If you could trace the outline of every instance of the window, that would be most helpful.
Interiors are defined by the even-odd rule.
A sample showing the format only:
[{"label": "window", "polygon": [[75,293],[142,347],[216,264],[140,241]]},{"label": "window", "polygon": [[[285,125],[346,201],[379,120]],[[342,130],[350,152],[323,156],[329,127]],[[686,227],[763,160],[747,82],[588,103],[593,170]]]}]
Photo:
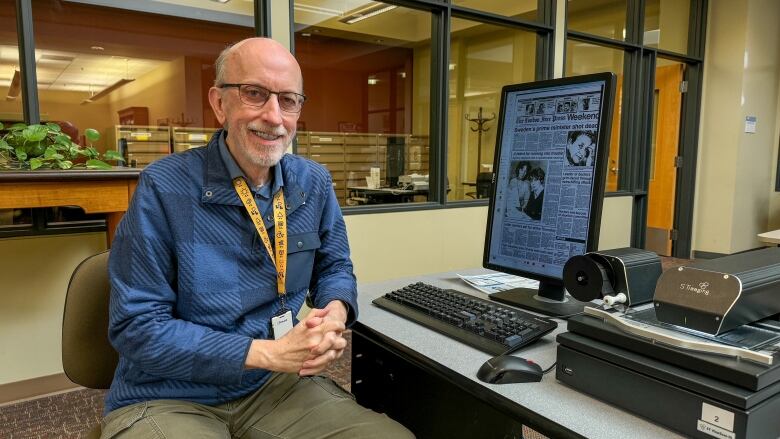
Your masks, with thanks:
[{"label": "window", "polygon": [[645,46],[681,53],[687,53],[687,48],[689,28],[690,0],[667,1],[663,0],[645,0],[645,17],[643,42]]},{"label": "window", "polygon": [[627,9],[626,0],[568,0],[567,5],[567,23],[568,29],[621,41],[626,40],[626,19]]},{"label": "window", "polygon": [[480,174],[489,176],[493,165],[501,90],[504,85],[533,81],[535,76],[536,36],[534,32],[501,27],[453,17],[451,28],[449,74],[448,129],[447,166],[450,189],[448,200],[457,200],[486,198],[490,192],[483,189],[489,185],[480,185]]},{"label": "window", "polygon": [[483,0],[451,0],[452,4],[458,6],[508,17],[532,21],[538,20],[537,8],[538,4],[537,0],[494,1],[487,2]]},{"label": "window", "polygon": [[[42,121],[57,121],[67,126],[72,138],[84,144],[84,129],[95,128],[103,135],[95,145],[101,152],[110,149],[118,150],[120,141],[126,142],[128,163],[141,167],[169,153],[203,145],[218,126],[208,102],[208,90],[215,78],[214,61],[227,44],[254,35],[251,4],[208,4],[208,10],[191,6],[202,2],[178,2],[174,5],[166,2],[148,2],[158,5],[166,15],[96,6],[59,0],[40,0],[33,2],[33,9],[39,101]],[[195,20],[188,16],[213,17],[224,22]]]},{"label": "window", "polygon": [[295,53],[303,72],[305,92],[308,98],[299,121],[296,153],[310,158],[326,166],[331,173],[339,203],[343,206],[421,202],[428,201],[430,94],[430,61],[431,15],[426,12],[378,2],[343,2],[337,9],[325,0],[294,4],[295,36]]},{"label": "window", "polygon": [[570,39],[567,42],[567,52],[565,70],[566,76],[571,76],[608,71],[617,74],[617,83],[615,97],[615,101],[609,149],[606,187],[606,191],[610,192],[618,189],[620,145],[620,135],[622,111],[623,77],[624,51]]},{"label": "window", "polygon": [[[0,121],[6,126],[23,120],[23,106],[21,88],[21,68],[19,64],[19,48],[17,43],[18,39],[16,25],[16,10],[14,2],[0,2],[0,35],[2,35],[2,44],[0,44],[0,95]],[[33,223],[32,214],[32,209],[0,209],[0,232],[13,231],[30,227]],[[0,153],[0,169],[2,169],[5,159]]]},{"label": "window", "polygon": [[[93,128],[101,132],[101,139],[93,144],[101,153],[126,141],[128,162],[139,167],[170,153],[204,145],[218,126],[207,99],[207,93],[214,80],[214,60],[227,44],[254,35],[253,4],[249,2],[220,3],[151,1],[139,6],[127,1],[127,7],[145,7],[144,11],[111,8],[60,0],[34,0],[32,4],[37,84],[41,122],[58,122],[77,143],[85,144],[84,129]],[[63,206],[58,208],[0,210],[0,235],[7,236],[101,230],[105,228],[103,215],[85,215],[80,208]],[[16,41],[16,35],[5,35],[16,25],[12,2],[1,2],[0,17],[5,42]],[[0,49],[0,60],[7,69],[0,68],[0,88],[6,70],[12,73],[19,56],[15,46],[3,45]],[[21,104],[19,99],[2,101],[2,121],[22,121]],[[215,21],[204,21],[199,18],[206,17]]]}]

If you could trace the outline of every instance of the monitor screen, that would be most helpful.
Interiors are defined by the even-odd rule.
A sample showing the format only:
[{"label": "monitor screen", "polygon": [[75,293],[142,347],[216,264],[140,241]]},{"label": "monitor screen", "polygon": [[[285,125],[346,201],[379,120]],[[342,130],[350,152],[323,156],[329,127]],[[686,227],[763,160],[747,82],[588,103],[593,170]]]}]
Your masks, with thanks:
[{"label": "monitor screen", "polygon": [[492,299],[553,315],[573,314],[580,311],[583,305],[564,293],[562,278],[563,266],[570,257],[596,250],[605,182],[606,158],[609,146],[615,78],[613,74],[606,73],[507,86],[503,87],[493,177],[483,265],[487,268],[540,280],[539,291],[519,289],[493,294]]}]

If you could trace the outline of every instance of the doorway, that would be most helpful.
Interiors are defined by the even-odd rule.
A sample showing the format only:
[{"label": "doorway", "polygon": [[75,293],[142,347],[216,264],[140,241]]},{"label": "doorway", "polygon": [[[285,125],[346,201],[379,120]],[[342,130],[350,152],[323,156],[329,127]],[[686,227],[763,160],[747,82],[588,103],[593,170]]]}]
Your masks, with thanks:
[{"label": "doorway", "polygon": [[658,58],[655,79],[653,106],[651,149],[649,170],[648,205],[646,236],[646,249],[656,252],[660,255],[671,256],[674,237],[675,199],[677,186],[677,169],[680,164],[678,160],[683,87],[686,65],[680,62]]}]

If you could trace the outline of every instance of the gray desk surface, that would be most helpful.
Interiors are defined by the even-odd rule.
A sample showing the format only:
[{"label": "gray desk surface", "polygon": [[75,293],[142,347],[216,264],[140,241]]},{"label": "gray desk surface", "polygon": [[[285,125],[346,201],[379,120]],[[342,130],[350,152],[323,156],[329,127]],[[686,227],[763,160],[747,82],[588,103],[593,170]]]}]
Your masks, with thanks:
[{"label": "gray desk surface", "polygon": [[[383,334],[473,381],[478,383],[550,420],[586,437],[593,438],[625,438],[640,439],[681,438],[678,434],[609,404],[597,400],[564,385],[555,379],[555,371],[546,374],[541,382],[534,383],[493,385],[481,383],[476,377],[477,371],[490,355],[376,307],[370,301],[392,290],[420,280],[444,288],[450,288],[481,297],[487,296],[483,293],[466,285],[456,274],[477,274],[491,272],[484,269],[468,269],[359,285],[359,320],[362,324]],[[514,354],[537,362],[545,369],[555,362],[556,348],[555,335],[566,331],[566,322],[558,319],[559,325],[556,331]]]}]

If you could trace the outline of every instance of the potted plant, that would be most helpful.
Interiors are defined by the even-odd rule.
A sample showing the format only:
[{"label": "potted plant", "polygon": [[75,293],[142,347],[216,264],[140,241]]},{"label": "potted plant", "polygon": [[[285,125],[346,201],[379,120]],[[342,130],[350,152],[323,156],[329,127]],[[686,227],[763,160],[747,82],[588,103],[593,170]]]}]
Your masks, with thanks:
[{"label": "potted plant", "polygon": [[[63,132],[60,126],[54,123],[34,124],[16,123],[8,128],[6,133],[0,139],[0,168],[9,169],[64,169],[78,168],[97,169],[110,169],[112,166],[101,159],[101,154],[90,144],[100,139],[100,133],[93,129],[85,129],[85,137],[90,143],[88,147],[83,147],[73,142],[70,136]],[[115,151],[107,151],[102,158],[106,160],[122,160],[121,156]],[[5,128],[0,122],[0,131]]]}]

